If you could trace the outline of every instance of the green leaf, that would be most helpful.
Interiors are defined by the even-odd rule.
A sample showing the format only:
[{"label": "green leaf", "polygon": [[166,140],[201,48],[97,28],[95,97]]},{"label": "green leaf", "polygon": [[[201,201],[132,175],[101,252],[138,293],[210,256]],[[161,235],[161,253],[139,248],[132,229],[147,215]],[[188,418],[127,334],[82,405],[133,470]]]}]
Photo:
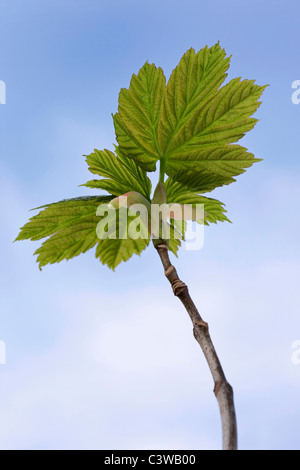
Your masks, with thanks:
[{"label": "green leaf", "polygon": [[180,221],[172,219],[170,219],[170,224],[169,222],[170,230],[170,238],[168,241],[168,247],[171,252],[177,257],[178,257],[178,249],[179,249],[181,245],[181,241],[185,241],[186,221]]},{"label": "green leaf", "polygon": [[[120,224],[120,210],[116,211],[117,218],[116,221],[115,232],[111,232],[116,238],[105,238],[99,240],[96,250],[96,257],[99,257],[101,262],[114,270],[122,261],[126,261],[134,254],[140,255],[143,250],[149,245],[149,240],[148,227],[145,226],[141,218],[135,214],[131,215],[130,211],[121,208],[128,224]],[[128,232],[130,225],[135,221],[139,223],[139,230],[141,237],[135,239],[130,237]]]},{"label": "green leaf", "polygon": [[89,181],[85,184],[83,186],[105,190],[114,195],[118,196],[130,191],[135,191],[139,192],[149,199],[151,191],[151,182],[144,171],[131,159],[126,159],[118,150],[118,156],[108,150],[99,151],[95,149],[94,152],[86,157],[86,161],[89,167],[91,173],[100,175],[109,179],[93,180]]},{"label": "green leaf", "polygon": [[[212,183],[215,177],[218,183],[215,187],[235,181],[232,177],[237,176],[245,172],[245,168],[249,168],[252,164],[262,160],[256,158],[243,147],[238,145],[224,145],[223,147],[211,148],[207,148],[200,152],[196,153],[192,152],[184,154],[184,157],[179,155],[173,158],[168,161],[168,170],[173,179],[180,181],[186,180],[184,179],[182,169],[199,172],[205,172],[207,182],[210,174]],[[177,171],[180,166],[181,170]]]},{"label": "green leaf", "polygon": [[[176,220],[172,219],[171,218],[170,223],[173,227],[175,233],[176,230],[177,237],[178,239],[178,235],[183,241],[185,238],[185,233],[187,228],[187,224],[186,220]],[[175,238],[175,235],[174,236]]]},{"label": "green leaf", "polygon": [[250,117],[257,109],[260,103],[258,100],[265,88],[255,85],[254,81],[235,79],[231,80],[228,84],[219,89],[220,84],[224,81],[229,63],[229,59],[225,58],[225,52],[218,44],[209,49],[206,47],[196,54],[192,48],[183,57],[173,72],[167,85],[164,104],[159,125],[162,130],[160,134],[159,143],[163,154],[165,172],[169,175],[176,177],[176,172],[184,168],[203,170],[229,178],[239,174],[256,161],[243,147],[237,146],[232,147],[228,144],[238,141],[248,131],[253,128],[257,120]]},{"label": "green leaf", "polygon": [[[155,243],[155,233],[150,226],[148,217],[140,217],[133,213],[134,204],[130,209],[123,209],[120,197],[128,192],[134,200],[146,200],[144,207],[150,206],[151,183],[145,172],[156,170],[156,163],[160,161],[160,181],[152,201],[165,201],[164,187],[166,192],[166,202],[191,205],[204,204],[204,221],[205,225],[227,220],[224,204],[215,199],[205,197],[201,194],[235,181],[234,177],[240,175],[258,159],[241,146],[236,144],[258,121],[252,117],[260,104],[259,99],[265,87],[256,85],[253,80],[232,79],[226,86],[221,86],[226,78],[230,60],[218,43],[214,47],[205,47],[196,53],[192,48],[185,53],[171,75],[167,85],[162,69],[146,62],[137,75],[133,75],[128,89],[122,89],[119,96],[118,111],[113,117],[118,145],[114,153],[108,150],[97,151],[86,157],[90,172],[103,178],[90,180],[84,186],[108,191],[111,196],[82,197],[62,201],[37,208],[42,210],[25,224],[16,240],[30,239],[37,240],[48,237],[35,253],[40,266],[72,258],[96,245],[96,255],[102,263],[113,269],[122,261],[126,261],[134,254],[140,254],[149,244],[149,226]],[[169,250],[176,255],[186,230],[186,221],[170,219],[171,237],[168,242]],[[113,199],[118,208],[113,215],[117,216],[126,210],[126,218],[123,224],[117,219],[109,238],[101,237],[105,232],[105,228],[111,220],[96,210],[100,207],[108,212],[112,209],[108,203]],[[141,237],[123,236],[127,231],[138,223],[141,219]],[[185,217],[203,223],[195,210],[185,213]],[[164,174],[170,175],[164,186]],[[174,208],[173,219],[178,218]],[[102,232],[98,230],[100,224]]]},{"label": "green leaf", "polygon": [[123,261],[125,262],[135,254],[140,255],[143,250],[149,245],[149,239],[139,239],[135,240],[131,239],[106,239],[99,241],[96,250],[96,256],[99,257],[102,264],[106,265],[113,270]]},{"label": "green leaf", "polygon": [[[168,241],[168,248],[177,258],[178,256],[178,249],[180,248],[181,244],[181,239],[179,238],[175,238],[174,235],[174,229],[173,231],[171,227],[170,234],[170,238]],[[171,226],[172,228],[172,225]]]},{"label": "green leaf", "polygon": [[26,239],[37,240],[50,236],[35,253],[39,256],[37,259],[40,268],[49,263],[59,262],[64,259],[69,259],[87,251],[95,245],[98,241],[96,230],[99,219],[96,215],[96,211],[99,205],[108,203],[112,197],[100,196],[93,197],[84,197],[65,200],[37,208],[43,210],[31,218],[28,223],[23,226],[16,240],[22,240]]},{"label": "green leaf", "polygon": [[[31,210],[45,209],[31,218],[20,230],[21,230],[16,240],[26,240],[24,239],[38,240],[51,235],[62,229],[71,227],[85,219],[86,217],[95,216],[97,207],[101,204],[108,203],[112,198],[112,196],[87,196],[63,200],[55,203],[47,204],[33,209]],[[100,220],[95,217],[96,224]]]},{"label": "green leaf", "polygon": [[[192,74],[188,75],[186,70],[186,92],[182,98],[180,113],[173,109],[166,99],[164,106],[164,113],[161,119],[161,125],[164,130],[164,140],[160,143],[163,148],[166,174],[173,175],[176,171],[186,168],[199,169],[229,177],[235,176],[243,172],[244,168],[248,167],[257,160],[242,147],[227,145],[241,139],[245,133],[253,128],[257,120],[250,117],[257,109],[260,104],[258,100],[265,88],[254,84],[254,81],[234,79],[218,90],[209,86],[201,86],[201,79],[198,84],[200,95],[188,93],[190,81],[196,85],[197,81],[196,76]],[[181,62],[172,75],[169,83],[178,82],[176,70],[181,67]],[[221,51],[214,50],[210,57],[211,59],[216,54],[221,58]],[[211,78],[212,69],[207,76]],[[166,96],[171,96],[171,92],[166,94]]]},{"label": "green leaf", "polygon": [[196,193],[202,193],[209,192],[218,187],[229,184],[237,180],[233,178],[229,178],[215,173],[210,173],[204,170],[182,170],[175,172],[172,176],[172,180],[180,183],[180,187],[183,186],[189,190]]},{"label": "green leaf", "polygon": [[174,160],[184,152],[194,154],[194,158],[197,159],[197,153],[205,148],[210,147],[216,148],[229,143],[235,142],[242,138],[246,132],[252,129],[257,121],[256,119],[249,117],[256,111],[260,104],[258,100],[265,88],[255,85],[254,81],[244,80],[242,81],[238,78],[232,80],[226,85],[214,93],[208,96],[209,99],[197,107],[197,111],[193,113],[186,118],[181,120],[176,120],[176,115],[172,118],[177,121],[176,131],[169,137],[167,149],[168,160]]},{"label": "green leaf", "polygon": [[118,112],[113,116],[116,135],[117,140],[121,151],[125,157],[132,158],[146,171],[155,171],[157,161],[160,157],[160,150],[157,142],[158,134],[158,126],[165,89],[165,78],[161,68],[156,68],[154,64],[150,64],[146,62],[137,75],[133,74],[130,84],[129,89],[121,89],[119,97],[119,101]]},{"label": "green leaf", "polygon": [[[96,213],[97,209],[100,205],[105,205],[113,198],[104,196],[97,196],[93,197],[84,197],[65,200],[37,208],[43,210],[29,220],[30,221],[21,228],[21,231],[16,240],[22,240],[26,239],[37,240],[50,236],[50,238],[46,239],[39,249],[34,253],[38,255],[37,259],[40,268],[45,265],[59,262],[64,259],[68,260],[92,248],[97,245],[96,252],[96,256],[100,258],[101,262],[113,269],[122,261],[129,259],[134,253],[139,254],[144,250],[149,243],[149,239],[147,230],[143,232],[144,239],[132,240],[134,239],[99,239],[96,232],[97,225],[101,219]],[[118,211],[116,211],[117,222],[116,225],[118,231],[117,236],[119,236]],[[136,216],[127,218],[128,225]]]},{"label": "green leaf", "polygon": [[209,223],[214,223],[226,221],[230,222],[230,220],[226,217],[225,213],[226,211],[223,203],[217,200],[212,198],[208,198],[201,195],[196,194],[191,191],[183,185],[169,177],[165,182],[165,186],[167,197],[167,203],[189,204],[195,207],[198,204],[204,204],[204,224],[209,226]]},{"label": "green leaf", "polygon": [[[121,89],[118,112],[114,117],[116,135],[120,149],[126,157],[133,159],[148,172],[157,169],[155,164],[159,159],[161,167],[161,176],[165,173],[181,182],[188,180],[180,172],[185,169],[206,172],[210,175],[210,185],[205,181],[205,189],[209,191],[215,187],[235,181],[231,178],[240,174],[258,160],[244,148],[238,145],[230,145],[241,139],[258,121],[252,117],[260,104],[259,99],[265,87],[256,85],[253,80],[234,79],[220,88],[226,77],[230,59],[219,45],[208,48],[207,46],[196,53],[192,48],[186,52],[172,73],[166,87],[162,70],[146,63],[137,76],[133,75],[129,89]],[[200,181],[201,185],[196,185],[196,191],[203,191]],[[197,174],[198,180],[203,180],[203,174]]]},{"label": "green leaf", "polygon": [[164,101],[160,118],[160,125],[161,129],[159,140],[160,145],[165,157],[182,142],[189,138],[195,122],[199,116],[199,112],[211,98],[223,82],[227,76],[226,70],[229,68],[230,58],[226,58],[226,52],[217,44],[210,48],[206,47],[202,49],[196,54],[192,47],[184,54],[179,63],[173,71],[167,85]]}]

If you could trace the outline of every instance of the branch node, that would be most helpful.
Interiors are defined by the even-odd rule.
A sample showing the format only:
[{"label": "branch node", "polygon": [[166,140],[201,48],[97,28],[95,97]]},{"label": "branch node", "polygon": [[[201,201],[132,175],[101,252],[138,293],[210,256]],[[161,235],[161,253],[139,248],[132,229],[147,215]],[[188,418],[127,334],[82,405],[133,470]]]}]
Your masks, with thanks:
[{"label": "branch node", "polygon": [[172,286],[173,290],[175,296],[179,296],[182,292],[186,290],[187,288],[186,284],[181,281],[182,280],[176,279],[172,282]]},{"label": "branch node", "polygon": [[198,319],[193,322],[194,327],[198,326],[207,330],[208,332],[208,323],[202,320],[202,319]]},{"label": "branch node", "polygon": [[217,398],[218,392],[222,383],[222,380],[219,381],[215,383],[214,392],[214,393]]},{"label": "branch node", "polygon": [[165,276],[168,277],[175,268],[173,265],[169,266],[165,271]]}]

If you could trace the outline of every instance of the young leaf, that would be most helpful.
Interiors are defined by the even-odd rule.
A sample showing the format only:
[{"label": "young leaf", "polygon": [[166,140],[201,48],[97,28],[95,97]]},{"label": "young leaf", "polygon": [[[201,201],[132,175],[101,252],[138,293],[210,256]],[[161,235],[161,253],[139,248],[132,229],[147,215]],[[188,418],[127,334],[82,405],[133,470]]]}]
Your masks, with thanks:
[{"label": "young leaf", "polygon": [[100,176],[106,177],[109,179],[92,180],[82,185],[93,188],[103,189],[116,196],[118,196],[130,191],[136,191],[142,193],[146,198],[150,199],[151,187],[151,183],[145,172],[132,160],[126,159],[118,151],[118,156],[108,150],[99,151],[95,149],[94,152],[85,158],[91,172]]},{"label": "young leaf", "polygon": [[[140,254],[149,244],[150,238],[149,240],[148,228],[140,217],[135,214],[131,215],[130,211],[126,210],[123,219],[127,221],[127,224],[120,224],[120,211],[116,210],[116,223],[114,237],[116,238],[104,238],[99,240],[96,250],[96,257],[99,257],[101,262],[113,270],[123,261],[127,261],[133,254]],[[140,235],[136,238],[129,236],[128,231],[130,228],[130,224],[135,221],[138,222]]]},{"label": "young leaf", "polygon": [[255,85],[253,80],[232,79],[226,86],[220,87],[227,75],[230,60],[218,44],[217,44],[211,48],[205,47],[196,54],[193,48],[186,52],[173,71],[165,89],[163,73],[153,65],[145,64],[137,76],[133,75],[129,90],[121,89],[118,112],[114,117],[116,135],[120,149],[126,157],[134,159],[141,167],[148,171],[154,171],[156,167],[155,162],[160,161],[162,176],[165,172],[175,180],[183,169],[209,172],[215,181],[208,189],[233,182],[232,177],[240,174],[257,160],[240,145],[230,145],[243,137],[246,132],[253,128],[257,120],[251,117],[260,105],[259,98],[266,87]]},{"label": "young leaf", "polygon": [[178,182],[174,181],[170,176],[165,182],[165,186],[167,197],[167,203],[189,204],[195,207],[198,204],[204,204],[204,224],[209,226],[209,223],[214,223],[226,221],[230,222],[230,220],[226,217],[225,213],[226,211],[223,203],[217,200],[212,198],[208,198],[201,195],[196,194]]},{"label": "young leaf", "polygon": [[179,63],[173,71],[167,85],[165,96],[159,123],[161,130],[159,137],[160,146],[165,158],[166,158],[170,150],[178,145],[178,140],[180,136],[183,141],[185,140],[185,132],[188,131],[187,138],[190,134],[191,130],[191,124],[198,120],[199,112],[211,98],[212,94],[216,92],[227,76],[226,70],[229,68],[230,58],[226,58],[226,52],[217,44],[210,48],[206,47],[202,49],[196,54],[192,47],[184,54]]},{"label": "young leaf", "polygon": [[[153,243],[160,243],[148,215],[141,216],[141,230],[145,234],[140,237],[124,237],[120,231],[127,231],[138,219],[132,219],[134,209],[125,209],[127,218],[121,226],[117,220],[115,238],[101,238],[96,230],[100,219],[96,209],[112,200],[111,206],[118,208],[117,213],[122,211],[121,197],[127,194],[132,199],[130,204],[137,201],[149,210],[151,198],[151,183],[145,171],[155,171],[157,161],[160,161],[160,179],[153,196],[153,204],[163,202],[193,205],[183,217],[203,223],[194,208],[199,204],[204,204],[204,224],[227,220],[223,203],[217,200],[205,197],[201,194],[235,181],[234,177],[242,173],[255,162],[259,161],[242,146],[234,144],[253,128],[257,120],[251,117],[260,105],[259,98],[265,88],[255,85],[254,81],[234,79],[220,88],[226,77],[230,59],[217,43],[211,48],[205,47],[196,53],[192,48],[185,53],[172,73],[167,85],[162,69],[146,62],[137,75],[133,75],[128,89],[122,89],[120,93],[118,111],[113,117],[118,145],[114,153],[108,150],[96,150],[86,158],[90,171],[102,177],[87,182],[84,186],[108,191],[110,196],[83,197],[62,201],[37,208],[43,210],[23,226],[16,240],[29,239],[36,240],[49,237],[36,252],[40,266],[71,258],[97,245],[96,256],[113,270],[122,261],[128,260],[134,253],[140,254],[149,243],[149,232],[153,237]],[[171,238],[168,242],[169,248],[175,255],[184,237],[187,223],[178,218],[177,212],[173,212],[173,218],[166,222],[170,227]],[[170,175],[164,186],[164,173]]]},{"label": "young leaf", "polygon": [[175,237],[175,230],[174,225],[172,219],[170,222],[170,238],[168,241],[168,247],[171,252],[177,257],[178,257],[178,249],[180,248],[181,244],[181,240],[183,239],[184,235],[179,238]]},{"label": "young leaf", "polygon": [[[33,217],[30,220],[22,229],[16,240],[22,240],[26,239],[37,240],[50,236],[35,253],[38,257],[39,267],[66,259],[67,260],[87,251],[92,248],[97,244],[96,253],[96,257],[99,257],[102,263],[107,265],[113,269],[122,261],[127,261],[134,253],[139,254],[144,250],[149,243],[149,239],[147,229],[142,233],[144,238],[135,240],[130,238],[126,239],[99,239],[96,231],[100,218],[96,213],[97,210],[100,205],[107,205],[111,200],[113,196],[95,196],[70,199],[47,205],[38,208],[43,210]],[[116,211],[116,238],[120,235],[119,219],[118,217],[119,211]],[[128,225],[132,218],[126,216]]]},{"label": "young leaf", "polygon": [[265,87],[255,85],[254,81],[244,80],[242,81],[238,78],[232,80],[226,85],[214,93],[209,95],[207,101],[199,104],[196,112],[181,120],[177,120],[176,131],[169,138],[167,148],[167,160],[176,160],[176,156],[187,155],[191,153],[194,155],[194,159],[197,160],[197,154],[206,148],[218,148],[226,144],[238,141],[245,133],[253,128],[257,120],[250,117],[257,109],[261,103],[258,101]]},{"label": "young leaf", "polygon": [[229,184],[236,181],[235,179],[223,176],[215,173],[211,173],[205,170],[198,169],[200,170],[182,170],[175,172],[172,176],[172,181],[180,183],[179,187],[183,186],[187,189],[193,192],[198,193],[202,193],[209,192],[218,187]]},{"label": "young leaf", "polygon": [[96,257],[100,257],[99,258],[102,264],[106,265],[113,270],[123,261],[125,262],[135,254],[140,255],[145,248],[149,245],[149,239],[136,239],[136,240],[128,238],[129,239],[109,239],[99,240],[96,250]]},{"label": "young leaf", "polygon": [[23,226],[16,240],[26,240],[24,239],[39,240],[49,236],[63,229],[70,227],[80,226],[80,223],[88,218],[95,216],[94,222],[96,223],[100,220],[96,216],[97,207],[101,204],[109,203],[113,196],[87,196],[63,200],[58,202],[44,205],[31,210],[44,209],[28,220],[30,221]]},{"label": "young leaf", "polygon": [[[187,178],[182,178],[183,174],[183,171],[190,170],[198,172],[204,172],[208,175],[211,175],[211,182],[215,178],[218,183],[215,187],[235,181],[232,177],[237,176],[245,172],[245,168],[249,168],[252,164],[261,160],[256,158],[243,147],[238,145],[223,145],[225,146],[214,148],[206,148],[197,153],[193,152],[188,153],[183,156],[179,155],[168,160],[168,171],[174,180],[182,181],[182,180]],[[177,170],[180,166],[181,170]]]},{"label": "young leaf", "polygon": [[133,158],[141,167],[147,171],[155,171],[156,166],[156,162],[160,157],[160,153],[157,141],[158,131],[158,125],[163,98],[165,90],[165,77],[161,68],[157,68],[154,64],[150,64],[146,62],[137,75],[133,74],[130,84],[129,89],[120,89],[118,112],[113,116],[116,135],[119,146],[121,151],[125,157]]},{"label": "young leaf", "polygon": [[64,259],[68,260],[92,248],[98,241],[96,230],[96,226],[100,219],[96,215],[96,211],[98,206],[109,202],[112,197],[97,196],[99,197],[84,197],[65,200],[37,208],[43,210],[29,220],[30,221],[21,228],[21,231],[16,240],[22,240],[26,239],[37,240],[50,236],[34,254],[38,255],[37,260],[40,268],[45,265],[59,262]]},{"label": "young leaf", "polygon": [[229,62],[220,46],[217,45],[209,49],[207,47],[195,54],[193,50],[187,52],[173,72],[167,86],[163,110],[160,121],[161,132],[159,142],[163,154],[165,172],[173,176],[175,172],[184,168],[199,169],[229,177],[236,176],[255,161],[252,154],[248,154],[243,147],[236,146],[232,148],[228,144],[238,141],[242,136],[254,126],[257,120],[250,117],[257,109],[260,103],[258,100],[265,87],[256,86],[253,81],[236,79],[232,80],[226,85],[218,89],[225,77]]}]

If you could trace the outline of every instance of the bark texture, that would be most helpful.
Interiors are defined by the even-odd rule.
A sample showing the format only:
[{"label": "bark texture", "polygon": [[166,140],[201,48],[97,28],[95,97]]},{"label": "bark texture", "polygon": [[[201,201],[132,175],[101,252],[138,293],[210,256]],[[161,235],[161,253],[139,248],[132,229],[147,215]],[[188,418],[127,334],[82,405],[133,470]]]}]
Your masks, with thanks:
[{"label": "bark texture", "polygon": [[159,255],[163,265],[166,276],[172,287],[175,296],[179,298],[188,312],[193,325],[193,333],[203,352],[211,372],[214,382],[214,392],[217,399],[220,411],[222,426],[223,446],[223,450],[237,450],[237,428],[233,394],[233,390],[226,378],[209,333],[208,324],[203,320],[190,296],[187,286],[180,280],[175,268],[171,263],[169,257],[168,249],[167,245],[162,243],[155,247]]}]

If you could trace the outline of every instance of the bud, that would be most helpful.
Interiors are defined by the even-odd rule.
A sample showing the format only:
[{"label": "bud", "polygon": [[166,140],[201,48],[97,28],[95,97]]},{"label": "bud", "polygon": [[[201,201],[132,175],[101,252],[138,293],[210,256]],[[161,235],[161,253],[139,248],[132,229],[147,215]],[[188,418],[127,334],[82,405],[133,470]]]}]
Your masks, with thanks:
[{"label": "bud", "polygon": [[145,205],[148,211],[150,212],[150,207],[151,209],[150,203],[141,193],[133,191],[128,192],[122,195],[113,199],[112,199],[108,205],[108,207],[116,209],[124,208],[122,207],[129,208],[135,204],[141,204]]},{"label": "bud", "polygon": [[150,224],[151,204],[140,192],[131,191],[122,195],[111,200],[107,207],[115,210],[122,209],[128,209],[128,215],[133,216],[139,213],[139,219],[146,229],[150,234]]},{"label": "bud", "polygon": [[166,202],[166,193],[164,185],[162,182],[158,182],[158,183],[155,189],[152,201],[152,204],[159,204],[159,205],[167,203]]}]

